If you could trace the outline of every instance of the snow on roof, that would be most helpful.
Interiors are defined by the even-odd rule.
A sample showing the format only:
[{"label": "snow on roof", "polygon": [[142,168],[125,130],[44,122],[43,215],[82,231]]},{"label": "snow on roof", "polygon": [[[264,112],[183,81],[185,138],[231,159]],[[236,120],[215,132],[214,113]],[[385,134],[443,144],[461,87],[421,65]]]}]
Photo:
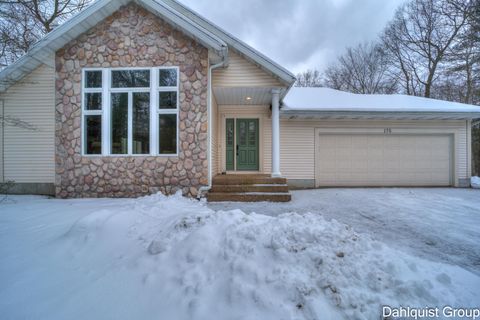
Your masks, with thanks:
[{"label": "snow on roof", "polygon": [[478,113],[480,118],[480,106],[451,102],[420,97],[396,94],[389,95],[375,94],[357,94],[326,88],[302,88],[294,87],[289,92],[283,101],[283,110],[292,112],[297,111],[364,112],[405,112],[460,113]]}]

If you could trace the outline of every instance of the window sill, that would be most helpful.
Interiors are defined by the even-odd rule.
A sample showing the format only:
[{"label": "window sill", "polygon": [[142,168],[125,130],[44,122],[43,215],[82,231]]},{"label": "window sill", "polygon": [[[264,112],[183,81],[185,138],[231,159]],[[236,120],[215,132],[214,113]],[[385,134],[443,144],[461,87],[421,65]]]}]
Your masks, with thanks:
[{"label": "window sill", "polygon": [[153,154],[133,155],[121,155],[123,154],[115,155],[110,154],[106,155],[98,155],[82,154],[82,157],[93,158],[126,158],[131,157],[135,158],[142,157],[177,157],[180,155],[176,154]]}]

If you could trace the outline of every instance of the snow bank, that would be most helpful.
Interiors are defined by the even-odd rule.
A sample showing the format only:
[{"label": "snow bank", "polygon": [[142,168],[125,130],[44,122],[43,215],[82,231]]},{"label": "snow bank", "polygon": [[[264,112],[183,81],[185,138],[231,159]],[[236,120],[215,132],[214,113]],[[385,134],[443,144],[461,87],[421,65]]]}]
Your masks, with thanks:
[{"label": "snow bank", "polygon": [[480,189],[480,177],[479,177],[476,176],[471,178],[471,187],[476,189]]},{"label": "snow bank", "polygon": [[[336,221],[327,221],[321,215],[288,213],[274,217],[237,210],[214,212],[203,203],[183,198],[179,195],[168,197],[159,194],[135,200],[119,200],[99,206],[95,201],[73,203],[85,213],[61,234],[39,245],[35,239],[31,248],[23,247],[20,254],[3,255],[6,242],[1,238],[2,265],[10,264],[9,268],[20,272],[1,277],[0,310],[8,318],[63,319],[139,319],[156,317],[164,319],[209,319],[213,317],[222,319],[378,319],[381,305],[425,306],[448,305],[474,306],[479,300],[480,278],[458,267],[426,261],[394,250]],[[69,213],[71,202],[56,202],[47,208],[32,214],[48,217],[54,209]],[[12,229],[8,244],[22,243]],[[42,225],[37,220],[31,225],[21,225],[31,230]],[[18,223],[25,223],[25,217],[20,215]]]}]

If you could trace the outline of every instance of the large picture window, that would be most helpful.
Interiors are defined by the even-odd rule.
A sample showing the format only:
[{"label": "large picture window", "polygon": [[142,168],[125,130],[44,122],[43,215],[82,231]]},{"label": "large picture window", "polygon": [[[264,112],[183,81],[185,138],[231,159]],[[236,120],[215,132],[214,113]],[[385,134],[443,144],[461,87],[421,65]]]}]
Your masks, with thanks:
[{"label": "large picture window", "polygon": [[83,128],[82,147],[84,155],[176,155],[178,151],[178,123],[179,73],[177,67],[163,67],[159,68],[95,69],[85,69],[83,73],[83,110],[82,114]]}]

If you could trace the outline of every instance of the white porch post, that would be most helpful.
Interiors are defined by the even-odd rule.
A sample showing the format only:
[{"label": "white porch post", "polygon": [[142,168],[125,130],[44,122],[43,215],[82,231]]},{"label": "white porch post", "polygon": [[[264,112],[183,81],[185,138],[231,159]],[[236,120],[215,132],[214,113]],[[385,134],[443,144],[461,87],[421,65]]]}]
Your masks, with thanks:
[{"label": "white porch post", "polygon": [[280,89],[273,89],[272,92],[272,174],[271,172],[272,177],[281,177],[280,166],[280,122],[279,115],[280,109],[279,111]]}]

